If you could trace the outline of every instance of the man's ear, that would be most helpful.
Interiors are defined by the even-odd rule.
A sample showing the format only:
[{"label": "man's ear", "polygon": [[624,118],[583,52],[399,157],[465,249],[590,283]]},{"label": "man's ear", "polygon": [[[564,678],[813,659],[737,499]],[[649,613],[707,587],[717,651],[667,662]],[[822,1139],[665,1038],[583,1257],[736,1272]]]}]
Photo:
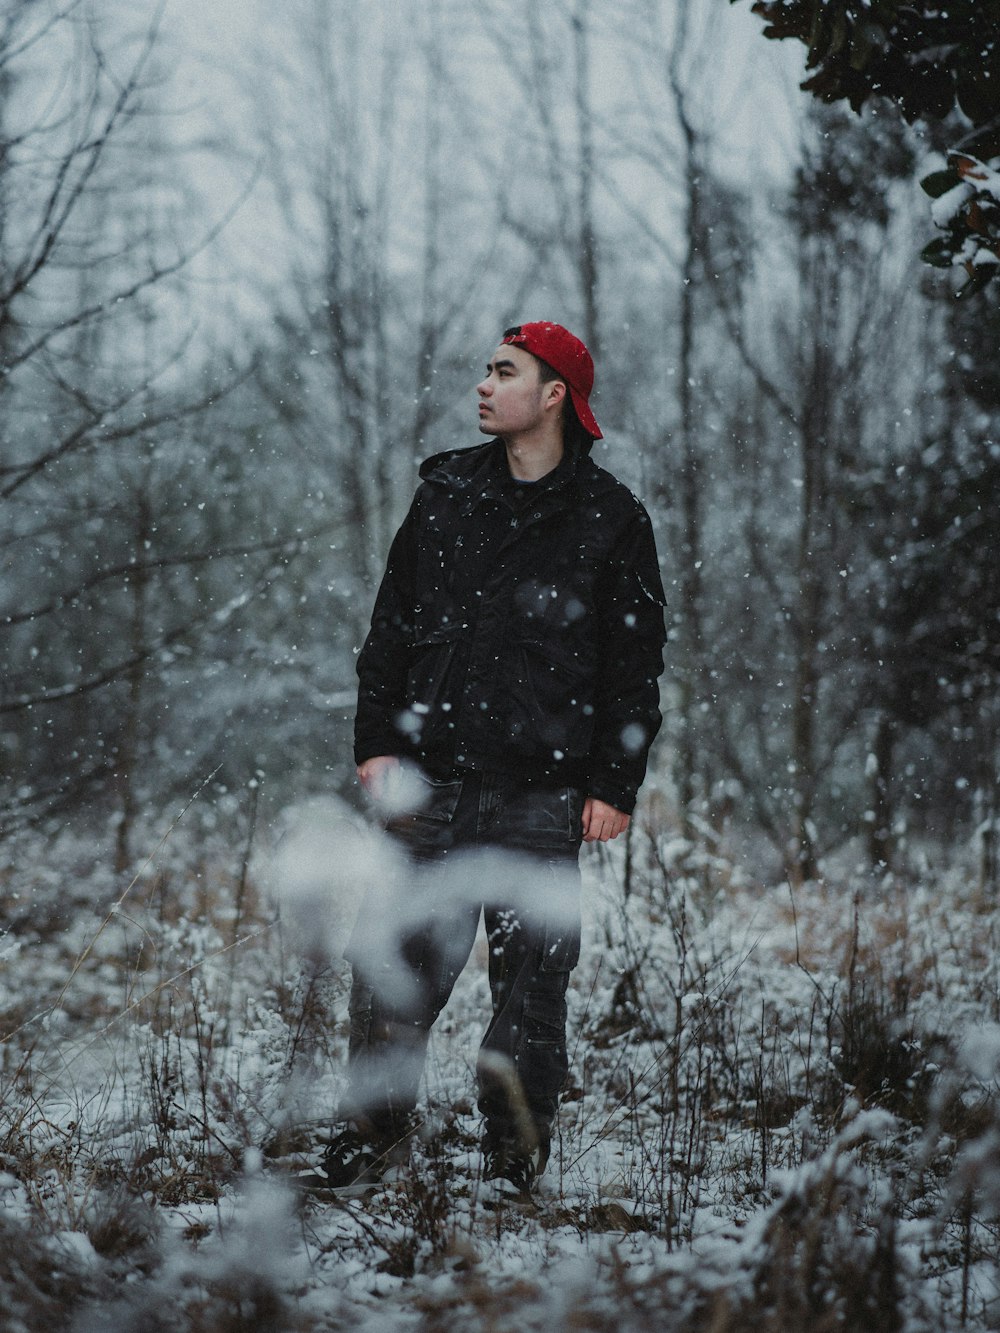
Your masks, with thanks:
[{"label": "man's ear", "polygon": [[546,383],[545,408],[556,407],[565,400],[567,393],[567,386],[563,381],[557,380],[553,380]]}]

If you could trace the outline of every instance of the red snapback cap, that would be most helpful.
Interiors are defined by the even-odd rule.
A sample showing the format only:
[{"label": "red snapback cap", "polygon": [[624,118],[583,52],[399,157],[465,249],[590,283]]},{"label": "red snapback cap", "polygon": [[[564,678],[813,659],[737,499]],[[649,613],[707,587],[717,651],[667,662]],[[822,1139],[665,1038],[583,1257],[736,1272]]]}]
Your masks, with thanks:
[{"label": "red snapback cap", "polygon": [[567,384],[576,413],[583,429],[595,439],[604,438],[588,402],[594,380],[594,367],[591,355],[583,342],[561,325],[548,322],[531,322],[506,330],[501,342],[521,347],[548,364]]}]

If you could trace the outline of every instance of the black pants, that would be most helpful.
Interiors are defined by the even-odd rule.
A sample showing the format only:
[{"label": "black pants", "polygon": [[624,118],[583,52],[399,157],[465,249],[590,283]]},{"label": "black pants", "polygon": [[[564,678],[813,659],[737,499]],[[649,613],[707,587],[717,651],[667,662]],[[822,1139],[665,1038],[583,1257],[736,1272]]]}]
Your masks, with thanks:
[{"label": "black pants", "polygon": [[366,896],[348,952],[354,975],[350,1004],[349,1092],[344,1110],[358,1125],[378,1137],[397,1134],[414,1108],[429,1034],[471,953],[482,909],[488,941],[492,1017],[481,1044],[477,1066],[480,1107],[493,1140],[530,1143],[548,1139],[567,1070],[566,995],[570,973],[580,956],[579,857],[583,795],[580,790],[468,772],[444,780],[419,775],[426,796],[416,813],[392,820],[388,829],[406,853],[406,866],[397,885],[380,886]]}]

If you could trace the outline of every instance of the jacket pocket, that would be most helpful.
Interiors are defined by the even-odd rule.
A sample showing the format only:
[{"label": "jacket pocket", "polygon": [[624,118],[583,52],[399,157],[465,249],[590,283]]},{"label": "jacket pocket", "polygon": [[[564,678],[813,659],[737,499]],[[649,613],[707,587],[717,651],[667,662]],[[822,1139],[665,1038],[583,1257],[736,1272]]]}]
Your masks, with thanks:
[{"label": "jacket pocket", "polygon": [[600,561],[592,557],[574,553],[557,558],[546,577],[529,577],[519,583],[514,593],[513,606],[516,619],[527,634],[569,634],[574,636],[591,623],[594,615],[596,590],[604,567]]},{"label": "jacket pocket", "polygon": [[396,725],[414,751],[427,752],[440,747],[450,731],[452,701],[459,669],[456,659],[459,651],[460,631],[456,628],[438,631],[419,640],[411,647],[406,689],[407,706],[396,720]]},{"label": "jacket pocket", "polygon": [[508,690],[507,739],[515,749],[559,760],[568,756],[581,757],[588,753],[593,731],[593,679],[591,673],[574,663],[570,664],[530,641],[523,641],[515,646]]}]

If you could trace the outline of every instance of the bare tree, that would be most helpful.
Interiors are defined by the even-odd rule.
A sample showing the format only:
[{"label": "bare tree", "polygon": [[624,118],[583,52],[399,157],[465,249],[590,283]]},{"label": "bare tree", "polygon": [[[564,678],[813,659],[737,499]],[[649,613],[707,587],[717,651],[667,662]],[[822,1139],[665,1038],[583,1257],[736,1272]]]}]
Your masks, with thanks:
[{"label": "bare tree", "polygon": [[119,855],[125,860],[136,801],[135,773],[150,681],[169,652],[191,651],[217,608],[178,595],[180,572],[202,570],[212,559],[277,545],[254,537],[221,551],[208,546],[196,523],[177,523],[161,479],[181,463],[193,424],[227,391],[224,379],[203,392],[187,326],[177,324],[171,283],[216,236],[226,220],[209,223],[194,243],[178,244],[173,218],[162,216],[149,201],[168,195],[162,175],[169,153],[149,154],[148,134],[157,87],[158,16],[136,46],[101,28],[84,5],[26,2],[7,8],[0,36],[0,141],[0,392],[5,408],[0,438],[0,514],[3,518],[4,563],[0,581],[0,651],[3,663],[0,710],[6,729],[6,793],[15,820],[98,779],[118,786],[121,813]]}]

